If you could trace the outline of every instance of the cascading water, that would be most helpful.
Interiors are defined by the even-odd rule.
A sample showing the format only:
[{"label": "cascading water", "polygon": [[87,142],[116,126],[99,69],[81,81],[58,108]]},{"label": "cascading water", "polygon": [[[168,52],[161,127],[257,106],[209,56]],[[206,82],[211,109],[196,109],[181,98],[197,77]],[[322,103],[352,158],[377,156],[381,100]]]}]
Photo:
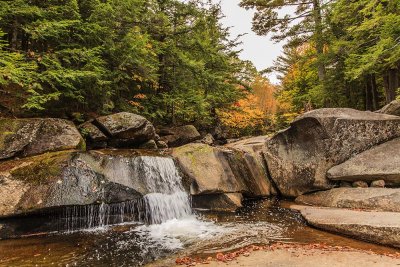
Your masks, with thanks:
[{"label": "cascading water", "polygon": [[[64,219],[67,231],[72,231],[78,229],[100,227],[110,224],[115,224],[127,222],[140,222],[148,224],[159,224],[172,219],[178,219],[186,217],[192,214],[189,196],[185,191],[182,184],[182,178],[172,158],[158,156],[136,156],[138,157],[128,158],[123,157],[117,158],[110,157],[105,164],[105,175],[126,184],[134,184],[146,193],[142,199],[134,200],[126,202],[112,204],[102,203],[98,205],[76,206],[66,208]],[[93,161],[93,165],[98,164]]]},{"label": "cascading water", "polygon": [[144,156],[137,158],[138,165],[144,172],[145,182],[147,189],[150,193],[144,196],[146,221],[151,224],[158,224],[171,219],[178,219],[192,214],[191,210],[189,198],[182,185],[182,179],[176,167],[174,162],[171,158],[153,157]]}]

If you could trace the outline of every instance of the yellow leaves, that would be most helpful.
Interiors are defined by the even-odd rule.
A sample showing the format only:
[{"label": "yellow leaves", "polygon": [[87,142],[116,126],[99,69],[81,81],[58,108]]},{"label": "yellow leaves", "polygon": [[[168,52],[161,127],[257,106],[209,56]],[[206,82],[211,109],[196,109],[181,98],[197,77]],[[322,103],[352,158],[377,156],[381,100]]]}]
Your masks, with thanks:
[{"label": "yellow leaves", "polygon": [[138,108],[143,109],[144,108],[139,102],[133,101],[129,101],[128,103],[133,106]]},{"label": "yellow leaves", "polygon": [[134,97],[134,99],[145,99],[148,97],[144,94],[138,93],[140,94],[136,94]]},{"label": "yellow leaves", "polygon": [[128,103],[132,106],[140,109],[144,109],[143,105],[140,103],[140,99],[141,100],[147,99],[147,96],[145,94],[139,93],[133,96],[133,98],[134,100],[129,101]]},{"label": "yellow leaves", "polygon": [[136,81],[141,82],[144,80],[142,76],[135,74],[133,74],[132,79]]},{"label": "yellow leaves", "polygon": [[[219,110],[218,115],[223,125],[232,129],[236,129],[236,132],[246,131],[247,133],[259,131],[265,131],[267,128],[267,123],[273,116],[276,111],[277,103],[274,94],[276,90],[275,86],[270,83],[267,79],[260,76],[255,79],[250,85],[252,89],[252,93],[246,93],[245,97],[234,104],[232,108],[228,110]],[[238,90],[243,90],[243,88],[238,88]]]}]

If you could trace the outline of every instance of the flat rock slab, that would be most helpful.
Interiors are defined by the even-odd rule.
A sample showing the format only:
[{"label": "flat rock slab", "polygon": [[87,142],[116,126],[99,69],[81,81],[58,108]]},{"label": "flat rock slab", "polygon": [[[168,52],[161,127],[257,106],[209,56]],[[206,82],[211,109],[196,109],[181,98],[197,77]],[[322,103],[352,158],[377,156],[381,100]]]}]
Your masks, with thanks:
[{"label": "flat rock slab", "polygon": [[400,138],[397,138],[374,147],[355,156],[341,164],[331,168],[327,173],[327,177],[332,180],[351,181],[368,181],[379,180],[381,179],[393,184],[400,184],[400,154],[398,153],[400,150]]},{"label": "flat rock slab", "polygon": [[[208,264],[201,264],[197,266],[218,267],[216,266],[245,267],[253,266],[256,267],[336,267],[362,266],[375,267],[391,267],[400,265],[400,260],[386,256],[353,251],[329,251],[314,249],[300,249],[280,249],[272,251],[256,251],[252,253],[247,257],[242,256],[235,260],[227,263],[223,262],[213,261]],[[149,265],[152,266],[162,266],[160,265]]]},{"label": "flat rock slab", "polygon": [[400,189],[378,188],[336,188],[326,191],[322,191],[306,195],[303,195],[296,198],[296,202],[299,203],[308,205],[328,207],[358,209],[362,209],[379,211],[400,212]]},{"label": "flat rock slab", "polygon": [[303,206],[299,208],[302,215],[311,226],[325,230],[352,237],[358,239],[374,243],[396,247],[400,247],[400,213],[390,212],[370,212],[349,210],[345,209],[329,208],[320,208]]}]

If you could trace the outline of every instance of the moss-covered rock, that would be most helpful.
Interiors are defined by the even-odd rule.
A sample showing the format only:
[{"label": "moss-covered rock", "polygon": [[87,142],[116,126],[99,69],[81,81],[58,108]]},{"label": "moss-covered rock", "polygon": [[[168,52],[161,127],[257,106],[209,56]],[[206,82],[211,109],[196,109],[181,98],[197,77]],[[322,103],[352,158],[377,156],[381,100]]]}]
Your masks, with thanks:
[{"label": "moss-covered rock", "polygon": [[175,157],[181,168],[192,181],[190,191],[192,195],[204,195],[228,193],[242,193],[246,197],[260,197],[269,196],[271,192],[270,184],[263,168],[257,160],[249,153],[235,149],[226,147],[213,147],[205,144],[197,143],[192,143],[172,150],[172,155]]},{"label": "moss-covered rock", "polygon": [[[104,202],[109,204],[133,200],[143,195],[137,191],[142,189],[140,183],[127,180],[136,170],[132,170],[130,165],[125,163],[128,158],[133,159],[140,155],[135,152],[121,156],[116,156],[106,151],[83,153],[72,151],[63,151],[38,155],[17,160],[11,160],[0,163],[0,217],[6,217],[46,211],[65,206],[86,205]],[[124,173],[128,174],[126,176],[120,175]]]}]

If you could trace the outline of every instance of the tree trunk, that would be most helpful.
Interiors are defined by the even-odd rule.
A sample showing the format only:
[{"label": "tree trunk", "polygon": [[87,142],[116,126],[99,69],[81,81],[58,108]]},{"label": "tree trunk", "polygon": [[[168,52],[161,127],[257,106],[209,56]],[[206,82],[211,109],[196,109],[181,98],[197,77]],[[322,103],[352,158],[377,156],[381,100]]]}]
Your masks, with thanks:
[{"label": "tree trunk", "polygon": [[370,82],[372,97],[372,107],[373,111],[377,110],[379,107],[379,96],[377,88],[377,84],[375,74],[371,75],[370,76]]},{"label": "tree trunk", "polygon": [[313,13],[315,25],[315,33],[314,31],[316,46],[316,50],[318,58],[318,76],[320,81],[325,81],[326,71],[323,61],[322,63],[322,58],[324,46],[323,29],[322,20],[321,9],[319,0],[313,0]]},{"label": "tree trunk", "polygon": [[373,98],[372,94],[372,90],[370,80],[370,75],[367,75],[365,78],[365,110],[370,111],[372,110],[373,102],[372,98]]},{"label": "tree trunk", "polygon": [[399,79],[398,70],[396,69],[390,69],[384,77],[385,92],[386,98],[386,103],[390,103],[392,101],[396,98],[396,91],[399,87]]},{"label": "tree trunk", "polygon": [[19,24],[17,19],[15,19],[12,26],[11,39],[11,49],[12,51],[16,51],[17,50],[18,38],[18,29]]}]

